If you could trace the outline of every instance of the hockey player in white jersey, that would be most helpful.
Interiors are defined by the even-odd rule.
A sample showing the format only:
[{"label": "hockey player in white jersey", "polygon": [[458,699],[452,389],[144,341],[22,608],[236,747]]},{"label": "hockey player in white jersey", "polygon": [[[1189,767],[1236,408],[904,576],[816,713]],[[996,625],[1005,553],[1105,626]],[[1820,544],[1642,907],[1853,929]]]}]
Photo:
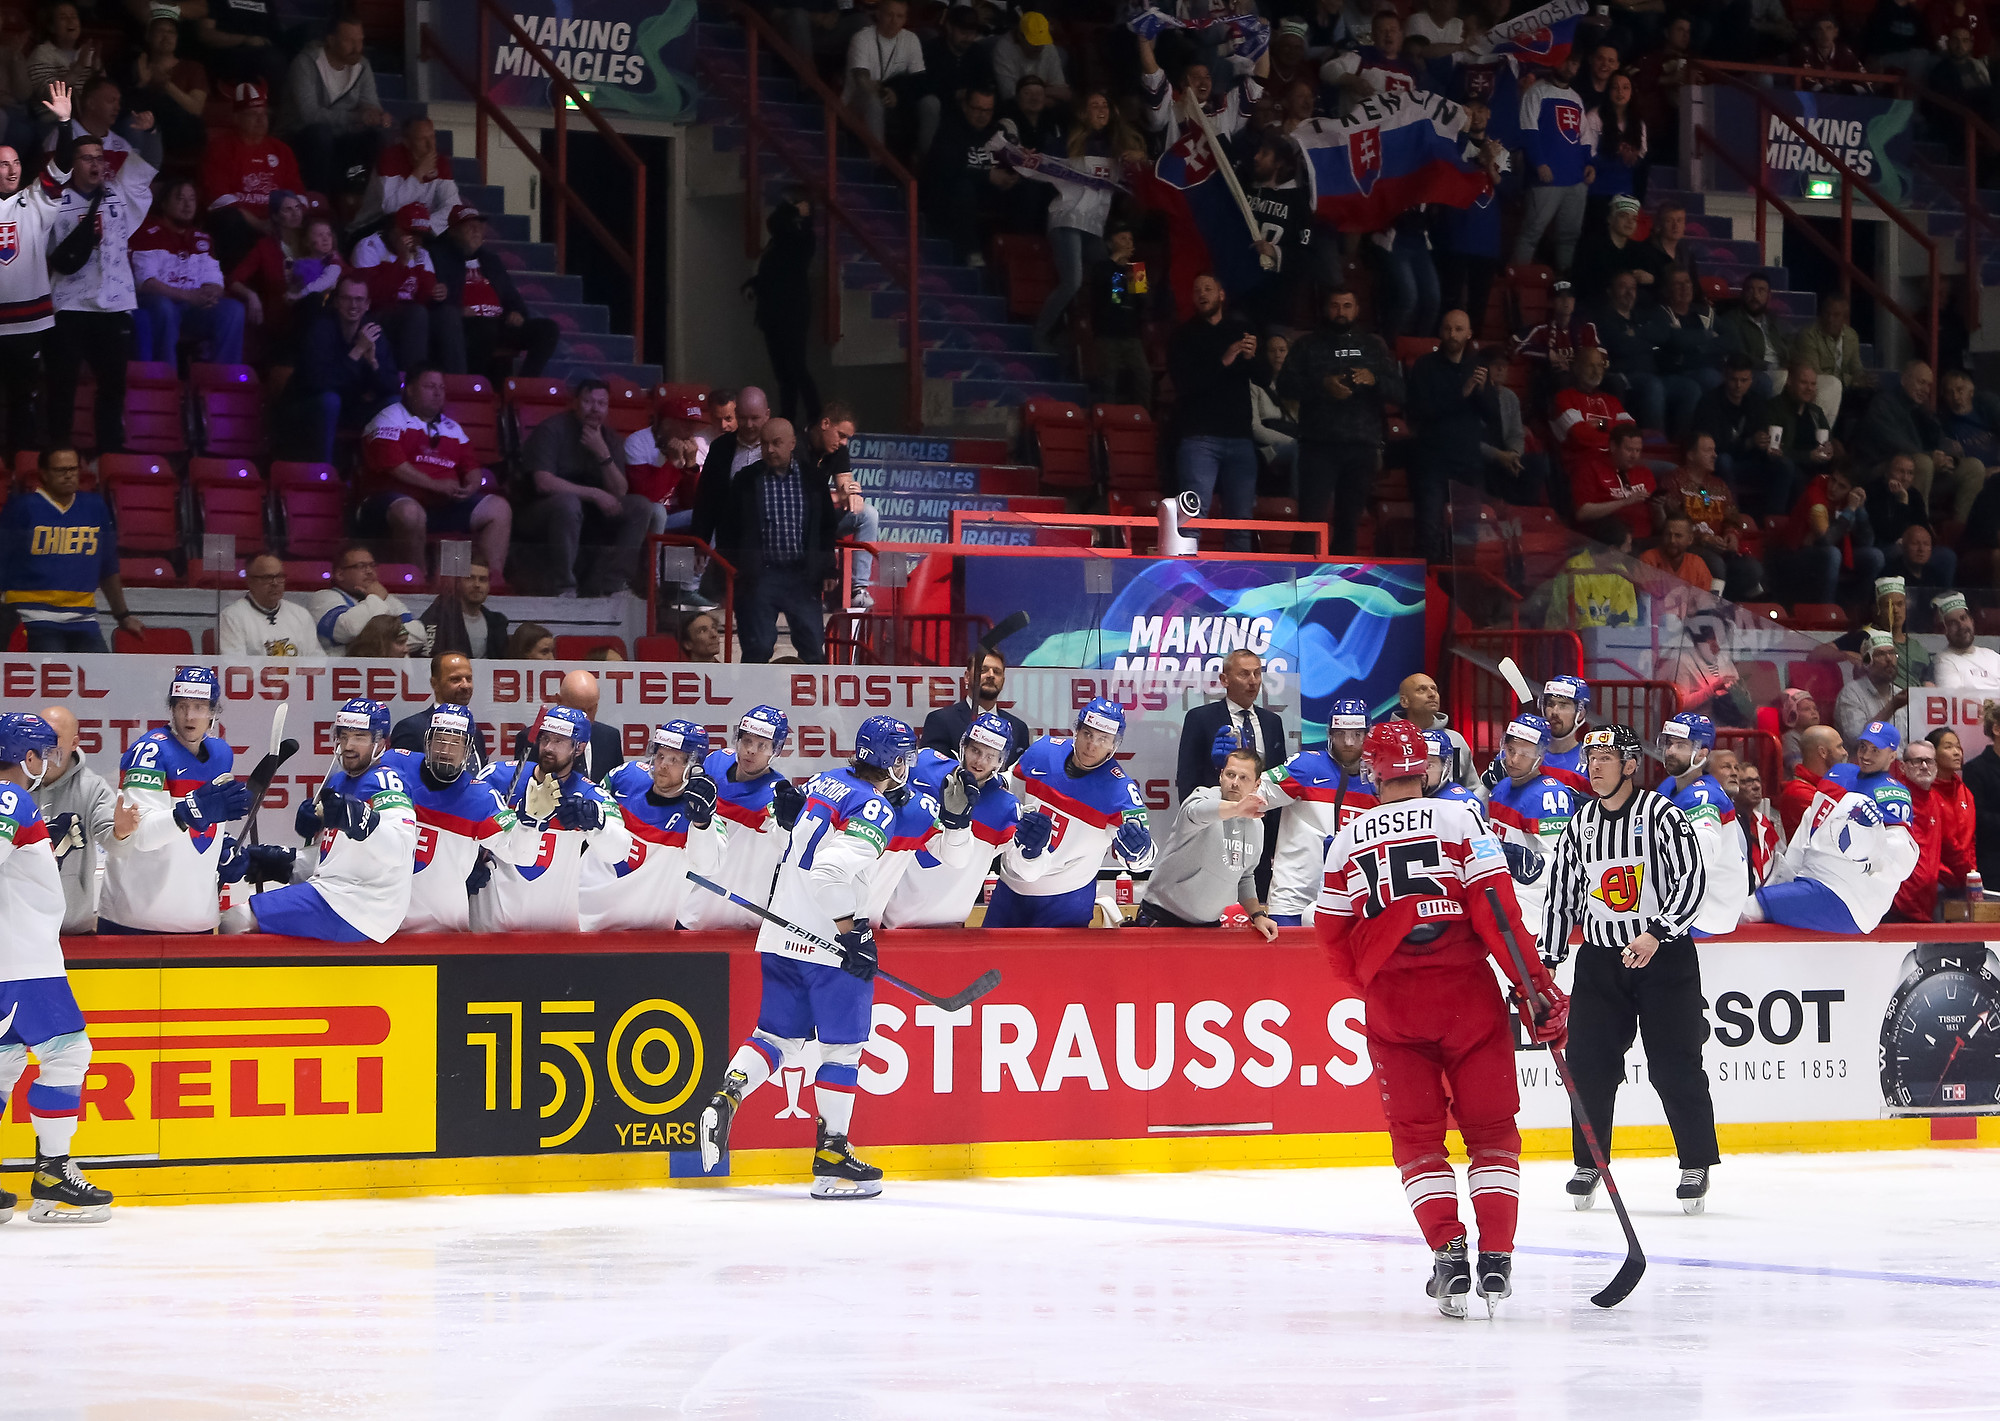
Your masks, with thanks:
[{"label": "hockey player in white jersey", "polygon": [[1287,763],[1264,770],[1257,792],[1270,809],[1285,809],[1273,858],[1268,904],[1272,922],[1279,926],[1301,926],[1322,891],[1326,850],[1339,828],[1379,802],[1362,760],[1369,724],[1366,701],[1345,697],[1332,703],[1325,748],[1302,750]]},{"label": "hockey player in white jersey", "polygon": [[[33,1052],[40,1072],[27,1091],[27,1112],[37,1140],[29,1219],[54,1223],[98,1222],[108,1217],[112,1194],[89,1183],[70,1159],[71,1143],[81,1118],[83,1088],[92,1052],[86,1024],[71,989],[59,937],[66,904],[48,830],[32,794],[47,773],[57,739],[54,729],[38,716],[17,712],[0,715],[0,919],[7,929],[0,936],[0,1118]],[[0,1188],[0,1224],[9,1220],[18,1201],[15,1195]]]},{"label": "hockey player in white jersey", "polygon": [[1019,816],[1018,803],[1001,772],[1012,747],[1009,725],[1001,716],[985,711],[975,717],[962,738],[957,762],[928,750],[920,752],[913,780],[938,798],[941,835],[937,846],[918,850],[891,894],[883,920],[887,928],[963,926],[976,903],[993,860],[1012,841]]},{"label": "hockey player in white jersey", "polygon": [[590,720],[578,709],[559,705],[544,707],[535,725],[532,763],[496,763],[481,773],[525,824],[541,836],[534,860],[521,864],[495,859],[489,882],[473,900],[474,930],[493,932],[576,932],[581,926],[580,884],[582,860],[587,856],[611,868],[628,859],[633,842],[617,804],[582,772],[591,733]]},{"label": "hockey player in white jersey", "polygon": [[251,883],[280,882],[283,886],[254,895],[224,918],[224,931],[254,931],[339,942],[385,941],[401,928],[409,907],[417,831],[415,811],[401,773],[381,762],[391,730],[390,712],[384,703],[356,697],[343,704],[333,720],[338,769],[328,775],[317,798],[302,805],[295,824],[309,841],[304,850],[258,845],[243,850]]},{"label": "hockey player in white jersey", "polygon": [[1506,726],[1494,764],[1501,773],[1491,788],[1485,817],[1502,846],[1526,930],[1524,945],[1532,945],[1542,922],[1548,882],[1547,861],[1574,814],[1574,799],[1564,783],[1541,772],[1544,754],[1553,736],[1549,722],[1539,715],[1520,710]]},{"label": "hockey player in white jersey", "polygon": [[582,864],[579,897],[582,930],[671,929],[676,925],[690,896],[711,896],[690,888],[689,871],[714,878],[723,845],[715,826],[717,787],[701,770],[709,743],[705,729],[689,721],[675,718],[652,731],[650,760],[628,762],[604,777],[603,788],[618,807],[631,837],[631,851],[622,863],[611,865],[587,855]]},{"label": "hockey player in white jersey", "polygon": [[871,925],[859,913],[870,875],[881,861],[895,813],[883,794],[904,787],[916,756],[916,733],[893,716],[867,718],[856,732],[852,765],[816,775],[805,785],[805,804],[787,840],[770,910],[806,932],[840,946],[836,954],[766,921],[757,940],[763,987],[757,1027],[733,1057],[722,1087],[703,1110],[699,1138],[705,1170],[713,1170],[726,1155],[731,1124],[744,1099],[817,1034],[821,1059],[814,1081],[820,1128],[813,1166],[815,1199],[871,1198],[881,1191],[881,1170],[855,1159],[848,1139],[862,1051],[871,1031],[876,949]]},{"label": "hockey player in white jersey", "polygon": [[214,931],[219,917],[218,886],[226,839],[221,826],[251,813],[249,785],[233,777],[233,750],[213,731],[222,693],[216,673],[205,666],[175,667],[168,689],[169,724],[137,738],[120,760],[119,808],[107,854],[98,933],[206,933]]},{"label": "hockey player in white jersey", "polygon": [[[739,720],[733,747],[712,750],[704,761],[703,772],[717,787],[716,826],[723,840],[715,878],[726,890],[760,906],[768,906],[775,872],[786,847],[787,837],[804,803],[803,793],[770,764],[789,740],[788,718],[776,707],[759,704]],[[696,892],[683,901],[681,925],[690,929],[758,927],[762,921],[748,910],[711,894]]]},{"label": "hockey player in white jersey", "polygon": [[1074,738],[1066,742],[1045,735],[1028,749],[1013,768],[1018,799],[1033,806],[1018,820],[1014,840],[1002,851],[1000,874],[983,922],[986,927],[1088,927],[1095,907],[1097,873],[1109,850],[1134,873],[1150,869],[1156,852],[1139,788],[1115,762],[1126,724],[1122,706],[1102,697],[1089,702],[1078,715]]},{"label": "hockey player in white jersey", "polygon": [[1901,735],[1892,723],[1872,720],[1857,738],[1854,760],[1830,768],[1772,872],[1770,882],[1749,897],[1742,916],[1745,922],[1773,921],[1782,925],[1841,934],[1872,934],[1892,905],[1897,891],[1916,863],[1920,852],[1911,828],[1912,807],[1907,787],[1889,773],[1900,747]]},{"label": "hockey player in white jersey", "polygon": [[1736,822],[1733,800],[1708,770],[1709,754],[1717,739],[1713,721],[1707,715],[1685,712],[1668,717],[1655,741],[1655,750],[1671,779],[1658,790],[1681,810],[1694,830],[1707,874],[1703,897],[1692,924],[1696,937],[1731,933],[1738,924],[1749,892],[1745,840]]},{"label": "hockey player in white jersey", "polygon": [[493,859],[531,865],[539,855],[541,836],[502,802],[491,784],[475,777],[477,730],[469,711],[448,703],[434,708],[424,731],[424,751],[389,750],[380,763],[398,777],[411,798],[417,822],[409,905],[402,932],[465,932],[469,925],[469,893],[488,879]]}]

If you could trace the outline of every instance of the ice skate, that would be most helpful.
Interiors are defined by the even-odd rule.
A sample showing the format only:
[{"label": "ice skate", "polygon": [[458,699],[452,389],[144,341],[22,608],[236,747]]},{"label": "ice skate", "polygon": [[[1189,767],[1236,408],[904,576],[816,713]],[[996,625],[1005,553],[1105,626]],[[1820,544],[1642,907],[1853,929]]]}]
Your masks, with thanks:
[{"label": "ice skate", "polygon": [[741,1104],[744,1088],[749,1080],[742,1070],[733,1069],[726,1075],[722,1086],[704,1109],[700,1123],[699,1145],[705,1173],[712,1172],[727,1153],[729,1136],[734,1114]]},{"label": "ice skate", "polygon": [[1487,1252],[1483,1251],[1478,1254],[1475,1276],[1475,1291],[1486,1303],[1489,1319],[1495,1317],[1498,1301],[1511,1296],[1511,1253]]},{"label": "ice skate", "polygon": [[1579,1167],[1565,1186],[1567,1192],[1571,1195],[1574,1208],[1579,1211],[1587,1211],[1593,1207],[1596,1192],[1601,1176],[1597,1169],[1589,1167]]},{"label": "ice skate", "polygon": [[1676,1194],[1685,1213],[1691,1215],[1702,1214],[1705,1209],[1705,1200],[1709,1185],[1709,1167],[1682,1169]]},{"label": "ice skate", "polygon": [[1426,1285],[1426,1294],[1437,1300],[1440,1312],[1447,1317],[1464,1320],[1468,1314],[1468,1298],[1472,1283],[1466,1240],[1461,1236],[1435,1252],[1433,1275]]},{"label": "ice skate", "polygon": [[4,1223],[11,1219],[18,1200],[17,1196],[0,1188],[0,1223]]},{"label": "ice skate", "polygon": [[822,1120],[818,1125],[818,1137],[814,1155],[812,1196],[816,1199],[861,1199],[875,1197],[881,1193],[882,1171],[861,1161],[853,1155],[846,1136],[829,1133]]},{"label": "ice skate", "polygon": [[32,1221],[51,1223],[97,1223],[108,1220],[113,1195],[87,1181],[69,1156],[48,1157],[38,1154],[31,1189],[32,1202],[27,1217]]}]

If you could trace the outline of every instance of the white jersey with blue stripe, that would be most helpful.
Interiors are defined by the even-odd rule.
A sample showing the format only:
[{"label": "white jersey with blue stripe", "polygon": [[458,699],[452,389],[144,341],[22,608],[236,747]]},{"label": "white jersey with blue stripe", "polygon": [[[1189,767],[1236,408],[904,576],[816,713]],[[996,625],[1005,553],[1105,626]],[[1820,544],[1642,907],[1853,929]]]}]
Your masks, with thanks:
[{"label": "white jersey with blue stripe", "polygon": [[[1704,895],[1693,922],[1694,929],[1709,935],[1730,933],[1737,927],[1749,892],[1746,843],[1736,821],[1734,804],[1717,779],[1704,773],[1682,787],[1671,777],[1659,789],[1684,814],[1696,834],[1706,869]],[[1909,808],[1906,789],[1901,800],[1905,809]],[[1900,782],[1889,781],[1901,790]]]},{"label": "white jersey with blue stripe", "polygon": [[[772,812],[773,786],[786,777],[769,767],[761,775],[740,782],[731,778],[738,763],[734,752],[725,748],[710,752],[703,764],[704,773],[717,785],[718,796],[713,827],[721,842],[712,878],[727,890],[761,906],[769,906],[775,872],[788,844],[787,832],[777,824]],[[726,899],[698,889],[682,903],[680,924],[691,930],[760,927],[762,919]]]},{"label": "white jersey with blue stripe", "polygon": [[[807,800],[788,838],[769,903],[771,910],[805,931],[831,941],[839,931],[836,919],[862,917],[871,878],[881,862],[897,815],[880,794],[849,767],[816,774],[803,788]],[[757,940],[757,951],[838,968],[840,955],[813,946],[769,922],[762,923]]]},{"label": "white jersey with blue stripe", "polygon": [[689,871],[714,878],[723,840],[713,825],[706,829],[694,828],[682,796],[664,799],[656,795],[650,765],[635,760],[619,767],[603,780],[603,789],[619,807],[632,844],[625,861],[612,865],[590,856],[582,863],[579,902],[583,932],[643,929],[672,929],[683,917],[690,900],[714,897],[688,882]]},{"label": "white jersey with blue stripe", "polygon": [[532,863],[538,855],[540,836],[501,801],[492,784],[469,770],[437,788],[423,778],[424,755],[409,750],[390,750],[379,763],[399,777],[411,801],[416,819],[410,899],[402,930],[409,932],[465,932],[469,925],[469,901],[466,885],[482,846],[498,857],[517,863]]},{"label": "white jersey with blue stripe", "polygon": [[106,841],[107,863],[98,915],[122,927],[166,933],[200,933],[215,930],[219,916],[218,872],[224,835],[215,825],[196,831],[185,830],[172,818],[175,802],[220,777],[233,774],[233,752],[225,740],[211,734],[193,751],[164,726],[136,739],[120,760],[119,792],[139,813],[139,825],[127,839]]},{"label": "white jersey with blue stripe", "polygon": [[[417,830],[415,810],[400,766],[379,762],[357,776],[338,769],[326,780],[324,788],[372,806],[379,819],[366,839],[356,840],[331,828],[323,828],[316,842],[317,863],[311,868],[310,881],[331,910],[358,931],[380,943],[396,933],[405,921],[410,901]],[[297,865],[302,868],[307,863],[308,855],[302,852]]]},{"label": "white jersey with blue stripe", "polygon": [[[562,828],[553,818],[539,824],[517,809],[523,823],[540,835],[534,860],[518,864],[502,859],[495,862],[488,885],[473,901],[474,931],[504,932],[581,930],[580,888],[581,862],[586,855],[611,866],[623,862],[630,854],[631,838],[618,805],[578,770],[572,770],[560,783],[561,799],[586,798],[601,804],[604,822],[599,829],[587,833]],[[515,766],[496,762],[481,773],[506,803],[514,804]],[[519,769],[522,776],[534,776],[537,766],[527,762]]]},{"label": "white jersey with blue stripe", "polygon": [[[1014,893],[1034,898],[1070,893],[1094,883],[1116,836],[1128,821],[1148,822],[1146,808],[1138,786],[1111,757],[1089,770],[1073,774],[1069,768],[1072,741],[1045,736],[1033,743],[1012,769],[1014,791],[1025,812],[1041,811],[1053,821],[1053,832],[1045,850],[1030,858],[1015,840],[1002,852],[1000,877]],[[1151,868],[1152,850],[1129,867],[1135,874]]]},{"label": "white jersey with blue stripe", "polygon": [[1771,884],[1799,878],[1822,883],[1844,902],[1853,921],[1862,932],[1872,932],[1886,915],[1903,881],[1915,866],[1920,852],[1912,831],[1912,807],[1907,787],[1887,773],[1863,776],[1852,762],[1830,768],[1771,875]]},{"label": "white jersey with blue stripe", "polygon": [[[930,845],[919,849],[889,898],[883,921],[889,927],[962,926],[979,897],[995,855],[1011,842],[1019,817],[1018,800],[1008,788],[1004,773],[995,773],[985,780],[973,805],[970,828],[944,832]],[[916,775],[935,794],[944,777],[958,762],[928,749],[920,754]],[[928,765],[924,756],[936,756]]]},{"label": "white jersey with blue stripe", "polygon": [[955,861],[963,859],[970,843],[962,833],[951,847],[938,822],[941,811],[939,792],[944,776],[957,762],[930,749],[920,750],[907,785],[908,792],[900,806],[892,805],[894,816],[883,858],[870,876],[861,914],[874,922],[881,921],[894,891],[915,866],[919,853],[948,853]]},{"label": "white jersey with blue stripe", "polygon": [[0,783],[0,919],[7,927],[0,935],[0,982],[63,977],[67,974],[60,939],[65,903],[63,889],[43,814],[26,788]]}]

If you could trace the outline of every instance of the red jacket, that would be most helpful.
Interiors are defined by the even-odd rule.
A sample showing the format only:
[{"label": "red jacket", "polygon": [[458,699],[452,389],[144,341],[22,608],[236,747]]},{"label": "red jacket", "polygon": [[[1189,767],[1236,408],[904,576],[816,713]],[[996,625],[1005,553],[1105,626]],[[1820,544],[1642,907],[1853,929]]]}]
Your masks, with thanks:
[{"label": "red jacket", "polygon": [[1941,869],[1940,884],[1955,891],[1963,890],[1965,874],[1976,869],[1975,833],[1976,813],[1972,797],[1960,776],[1940,773],[1934,782],[1932,791],[1934,803],[1942,825]]},{"label": "red jacket", "polygon": [[1559,391],[1553,402],[1551,428],[1562,450],[1566,464],[1572,464],[1582,454],[1608,452],[1612,430],[1617,426],[1636,423],[1618,398],[1602,389],[1588,393],[1574,386]]},{"label": "red jacket", "polygon": [[1899,759],[1891,772],[1908,790],[1911,802],[1910,831],[1920,850],[1917,862],[1897,892],[1888,916],[1893,921],[1931,923],[1935,914],[1941,860],[1942,824],[1934,791],[1920,788],[1910,781]]},{"label": "red jacket", "polygon": [[1776,801],[1784,829],[1784,842],[1788,844],[1811,804],[1817,792],[1822,777],[1812,774],[1801,765],[1796,768],[1792,777],[1780,786]]}]

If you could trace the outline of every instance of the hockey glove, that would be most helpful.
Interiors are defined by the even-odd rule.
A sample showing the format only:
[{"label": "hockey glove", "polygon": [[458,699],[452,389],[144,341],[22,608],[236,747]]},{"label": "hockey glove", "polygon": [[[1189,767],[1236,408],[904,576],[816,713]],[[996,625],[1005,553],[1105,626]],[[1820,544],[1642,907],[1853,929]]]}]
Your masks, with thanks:
[{"label": "hockey glove", "polygon": [[1535,1018],[1529,999],[1517,989],[1513,993],[1515,1007],[1530,1042],[1549,1044],[1560,1050],[1566,1046],[1568,1038],[1567,1028],[1570,1006],[1568,997],[1552,982],[1545,982],[1536,988],[1546,1005],[1539,1024]]},{"label": "hockey glove", "polygon": [[1509,872],[1517,883],[1528,884],[1536,882],[1541,876],[1545,867],[1545,861],[1542,856],[1529,846],[1508,842],[1501,845]]},{"label": "hockey glove", "polygon": [[1048,847],[1053,835],[1053,821],[1046,812],[1036,809],[1021,817],[1018,822],[1015,837],[1024,857],[1030,859],[1038,857]]},{"label": "hockey glove", "polygon": [[867,919],[856,919],[852,930],[836,934],[836,940],[843,950],[842,970],[863,981],[872,981],[878,969],[877,949],[872,927]]},{"label": "hockey glove", "polygon": [[1212,744],[1211,757],[1213,766],[1219,770],[1231,754],[1242,748],[1237,731],[1232,725],[1225,724],[1217,733]]},{"label": "hockey glove", "polygon": [[901,784],[885,786],[880,792],[883,798],[894,808],[900,809],[908,803],[912,794],[912,788],[907,779]]},{"label": "hockey glove", "polygon": [[293,876],[297,851],[277,846],[251,845],[245,851],[247,861],[245,877],[252,884],[261,885],[267,883],[289,883]]},{"label": "hockey glove", "polygon": [[85,842],[80,815],[67,812],[55,815],[47,821],[51,848],[59,864],[71,852],[83,846]]},{"label": "hockey glove", "polygon": [[245,817],[251,809],[251,795],[247,782],[234,779],[227,779],[203,785],[175,804],[173,815],[175,821],[182,829],[196,833],[211,829],[216,825]]},{"label": "hockey glove", "polygon": [[602,828],[605,822],[602,805],[595,799],[580,795],[562,801],[554,811],[554,820],[562,829],[589,833]]},{"label": "hockey glove", "polygon": [[538,825],[546,825],[554,814],[561,800],[562,792],[560,783],[550,776],[536,772],[530,780],[524,796],[523,815]]},{"label": "hockey glove", "polygon": [[358,842],[367,839],[379,822],[379,816],[372,806],[358,799],[350,798],[330,789],[323,789],[319,798],[320,816],[325,826]]},{"label": "hockey glove", "polygon": [[946,832],[968,829],[972,821],[972,808],[978,794],[968,772],[961,767],[951,771],[946,775],[940,788],[938,823]]},{"label": "hockey glove", "polygon": [[246,845],[236,838],[225,835],[218,863],[218,884],[228,885],[241,882],[249,869],[249,859]]},{"label": "hockey glove", "polygon": [[490,851],[481,848],[466,881],[466,891],[469,897],[481,891],[490,883],[494,858]]},{"label": "hockey glove", "polygon": [[1127,819],[1114,840],[1113,849],[1128,865],[1142,859],[1153,848],[1153,841],[1147,824],[1142,819]]},{"label": "hockey glove", "polygon": [[295,813],[295,831],[304,843],[310,844],[317,838],[324,826],[321,819],[317,802],[313,797],[307,797],[301,801]]},{"label": "hockey glove", "polygon": [[780,779],[773,784],[772,810],[778,826],[788,832],[794,828],[806,802],[806,796],[800,788],[787,780]]},{"label": "hockey glove", "polygon": [[713,820],[718,794],[717,784],[698,769],[687,776],[682,793],[683,804],[693,828],[704,829],[709,828]]}]

